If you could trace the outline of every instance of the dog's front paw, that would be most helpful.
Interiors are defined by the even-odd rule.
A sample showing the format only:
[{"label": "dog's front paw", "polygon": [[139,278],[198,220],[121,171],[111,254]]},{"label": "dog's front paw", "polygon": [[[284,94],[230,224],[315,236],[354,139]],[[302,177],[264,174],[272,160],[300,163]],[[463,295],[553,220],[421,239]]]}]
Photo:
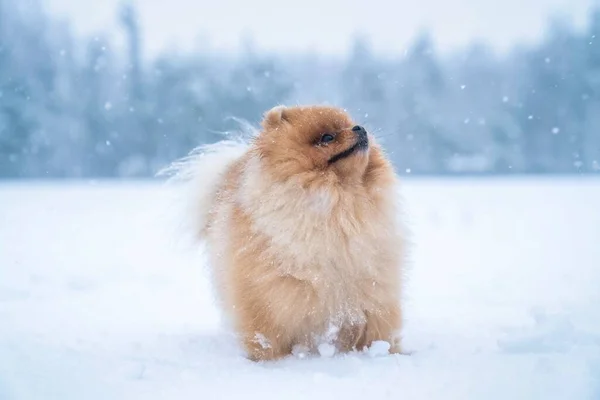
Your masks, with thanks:
[{"label": "dog's front paw", "polygon": [[258,333],[251,337],[247,337],[244,342],[248,359],[255,362],[264,361],[272,361],[280,359],[288,355],[283,346],[276,341],[268,339],[268,338],[261,334]]}]

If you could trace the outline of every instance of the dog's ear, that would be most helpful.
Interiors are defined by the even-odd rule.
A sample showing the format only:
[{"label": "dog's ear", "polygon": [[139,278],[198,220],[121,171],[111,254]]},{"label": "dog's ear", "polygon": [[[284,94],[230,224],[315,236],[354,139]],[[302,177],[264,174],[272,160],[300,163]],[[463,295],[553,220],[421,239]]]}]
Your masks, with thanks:
[{"label": "dog's ear", "polygon": [[289,111],[287,107],[283,105],[279,105],[274,107],[266,112],[264,116],[262,124],[265,129],[272,129],[276,128],[280,125],[285,121],[289,121]]}]

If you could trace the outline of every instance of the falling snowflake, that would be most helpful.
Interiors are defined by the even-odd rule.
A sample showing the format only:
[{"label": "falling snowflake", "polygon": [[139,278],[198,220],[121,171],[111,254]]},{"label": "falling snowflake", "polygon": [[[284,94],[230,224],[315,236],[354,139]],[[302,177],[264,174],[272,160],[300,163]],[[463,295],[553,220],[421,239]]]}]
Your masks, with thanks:
[{"label": "falling snowflake", "polygon": [[560,130],[558,127],[554,127],[553,129],[552,127],[552,134],[556,135],[557,134],[561,131]]},{"label": "falling snowflake", "polygon": [[104,106],[105,110],[109,111],[111,110],[113,106],[111,102],[106,102]]}]

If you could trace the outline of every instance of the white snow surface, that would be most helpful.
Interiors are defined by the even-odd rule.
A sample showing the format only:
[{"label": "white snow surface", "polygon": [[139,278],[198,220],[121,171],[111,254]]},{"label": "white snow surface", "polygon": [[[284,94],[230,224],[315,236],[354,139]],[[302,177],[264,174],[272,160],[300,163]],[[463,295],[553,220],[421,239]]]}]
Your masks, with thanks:
[{"label": "white snow surface", "polygon": [[254,363],[246,359],[232,335],[221,326],[221,314],[214,304],[203,249],[191,249],[177,240],[177,227],[171,223],[172,190],[154,182],[36,183],[0,183],[0,400],[51,399],[312,399],[600,399],[600,179],[415,179],[405,180],[402,190],[413,246],[406,275],[404,344],[411,355],[389,355],[376,352],[345,355],[292,357],[278,362]]}]

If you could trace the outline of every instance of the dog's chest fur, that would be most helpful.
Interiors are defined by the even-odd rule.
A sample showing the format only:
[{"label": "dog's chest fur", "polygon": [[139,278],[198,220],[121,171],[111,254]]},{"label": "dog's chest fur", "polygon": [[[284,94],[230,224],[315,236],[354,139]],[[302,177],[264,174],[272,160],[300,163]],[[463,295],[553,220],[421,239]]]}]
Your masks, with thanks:
[{"label": "dog's chest fur", "polygon": [[[238,206],[251,220],[252,237],[260,238],[269,244],[263,247],[262,259],[271,262],[278,275],[291,277],[310,284],[324,302],[334,307],[359,297],[367,290],[382,284],[389,272],[389,266],[395,262],[397,244],[394,210],[390,205],[378,202],[360,187],[347,190],[343,188],[306,190],[293,183],[266,186],[254,178],[253,169],[258,167],[250,163],[235,200]],[[350,308],[360,305],[348,304]]]}]

